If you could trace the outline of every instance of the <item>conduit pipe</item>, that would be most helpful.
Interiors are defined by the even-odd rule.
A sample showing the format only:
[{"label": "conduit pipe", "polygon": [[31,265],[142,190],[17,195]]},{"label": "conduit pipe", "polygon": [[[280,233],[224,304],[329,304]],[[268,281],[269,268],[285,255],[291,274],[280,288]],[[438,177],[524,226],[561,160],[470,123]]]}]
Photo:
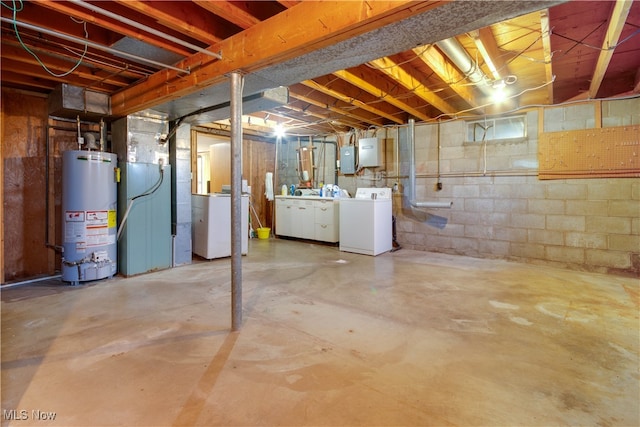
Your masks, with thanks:
[{"label": "conduit pipe", "polygon": [[486,95],[490,95],[491,93],[489,85],[487,83],[490,79],[483,73],[479,66],[469,55],[455,38],[449,38],[444,40],[436,42],[435,45],[459,68],[462,73]]},{"label": "conduit pipe", "polygon": [[51,30],[38,26],[3,17],[0,17],[0,21],[13,25],[20,26],[35,31],[46,34],[79,44],[84,45],[116,55],[126,57],[133,60],[147,63],[158,67],[171,69],[181,73],[189,74],[190,72],[187,68],[187,70],[175,67],[152,60],[115,49],[84,39]]},{"label": "conduit pipe", "polygon": [[2,289],[5,289],[13,287],[18,286],[44,281],[54,279],[58,279],[62,277],[59,273],[58,275],[54,275],[32,279],[22,281],[18,282],[3,284],[1,286]]},{"label": "conduit pipe", "polygon": [[177,38],[132,20],[80,0],[69,0],[73,3],[90,10],[116,20],[167,40],[207,55],[212,56],[218,59],[222,59],[221,54],[213,52]]},{"label": "conduit pipe", "polygon": [[419,202],[416,201],[416,182],[415,159],[415,119],[409,119],[408,133],[410,158],[409,181],[410,179],[410,206],[418,208],[451,208],[453,202],[427,202],[429,201]]}]

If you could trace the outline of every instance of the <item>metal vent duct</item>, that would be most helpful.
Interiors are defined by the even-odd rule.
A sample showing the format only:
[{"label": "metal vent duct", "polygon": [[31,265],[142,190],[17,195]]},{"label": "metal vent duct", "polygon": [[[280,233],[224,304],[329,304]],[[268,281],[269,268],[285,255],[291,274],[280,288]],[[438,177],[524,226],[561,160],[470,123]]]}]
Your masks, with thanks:
[{"label": "metal vent duct", "polygon": [[[243,114],[248,114],[260,111],[268,110],[279,106],[286,105],[289,101],[289,91],[287,87],[277,87],[279,88],[269,89],[259,93],[243,97],[242,100],[242,110]],[[230,104],[230,100],[213,106],[201,108],[186,115],[179,118],[180,122],[193,125],[200,125],[230,118],[231,117]],[[176,100],[174,104],[180,104],[181,100]]]},{"label": "metal vent duct", "polygon": [[490,95],[490,86],[487,84],[490,79],[482,71],[479,66],[469,55],[466,51],[455,38],[450,38],[436,42],[435,44],[456,66],[483,94]]},{"label": "metal vent duct", "polygon": [[54,89],[50,95],[48,100],[49,114],[54,116],[75,119],[78,115],[83,120],[93,121],[97,119],[105,119],[111,115],[110,100],[109,95],[102,93],[67,84],[61,84]]}]

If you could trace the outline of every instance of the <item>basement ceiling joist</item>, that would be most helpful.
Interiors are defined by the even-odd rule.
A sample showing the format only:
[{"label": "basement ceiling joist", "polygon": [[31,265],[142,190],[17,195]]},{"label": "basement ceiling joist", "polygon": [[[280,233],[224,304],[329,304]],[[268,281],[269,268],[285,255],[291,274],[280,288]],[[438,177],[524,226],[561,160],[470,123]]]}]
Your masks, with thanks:
[{"label": "basement ceiling joist", "polygon": [[[424,121],[496,113],[527,105],[548,105],[572,100],[632,96],[640,91],[640,3],[628,0],[606,1],[364,1],[310,2],[288,1],[169,1],[153,2],[137,0],[97,1],[56,1],[36,0],[2,4],[2,85],[47,94],[62,82],[110,94],[115,114],[122,115],[150,107],[177,117],[196,109],[229,101],[228,72],[239,70],[245,74],[244,96],[283,85],[290,88],[289,105],[253,113],[257,122],[269,115],[300,133],[325,133],[405,123],[411,118]],[[133,45],[153,58],[162,52],[175,58],[167,61],[188,73],[165,69],[89,48],[32,30],[20,29],[18,40],[12,19],[117,49]],[[502,82],[513,98],[509,103],[497,105],[488,98],[489,88]],[[185,45],[222,53],[222,59],[212,58]],[[472,69],[465,69],[451,55],[470,58]],[[109,16],[109,12],[136,21],[136,27]],[[442,49],[445,40],[460,50],[452,53]],[[26,49],[37,55],[48,71]],[[106,13],[95,13],[94,8],[102,8]]]}]

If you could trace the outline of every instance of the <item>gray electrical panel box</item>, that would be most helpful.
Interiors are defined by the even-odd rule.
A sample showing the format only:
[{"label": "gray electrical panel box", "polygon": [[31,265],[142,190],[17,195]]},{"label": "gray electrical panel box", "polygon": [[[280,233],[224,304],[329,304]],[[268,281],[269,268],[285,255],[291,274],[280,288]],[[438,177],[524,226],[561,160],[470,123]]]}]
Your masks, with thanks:
[{"label": "gray electrical panel box", "polygon": [[355,151],[354,146],[350,145],[348,146],[344,146],[340,148],[340,172],[343,174],[355,174]]},{"label": "gray electrical panel box", "polygon": [[358,152],[358,167],[377,167],[382,166],[382,145],[375,136],[374,138],[363,138],[359,139],[358,144],[359,149]]}]

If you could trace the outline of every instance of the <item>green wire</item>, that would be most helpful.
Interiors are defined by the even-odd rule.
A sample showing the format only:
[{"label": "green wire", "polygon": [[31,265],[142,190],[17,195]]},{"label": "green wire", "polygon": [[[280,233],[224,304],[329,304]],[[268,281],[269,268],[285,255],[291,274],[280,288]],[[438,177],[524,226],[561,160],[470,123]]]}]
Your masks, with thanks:
[{"label": "green wire", "polygon": [[[16,36],[21,45],[27,52],[33,56],[46,72],[55,77],[65,77],[72,73],[80,66],[88,51],[88,46],[86,43],[85,46],[84,51],[74,66],[66,72],[59,74],[55,73],[48,68],[35,53],[28,48],[20,36],[17,24],[17,12],[22,11],[24,7],[22,0],[17,0],[19,7],[16,4],[16,0],[12,0],[12,6],[10,6],[3,1],[2,0],[1,5],[13,11],[13,25]],[[84,22],[84,27],[85,37],[88,38],[88,34],[86,28],[86,22]]]}]

